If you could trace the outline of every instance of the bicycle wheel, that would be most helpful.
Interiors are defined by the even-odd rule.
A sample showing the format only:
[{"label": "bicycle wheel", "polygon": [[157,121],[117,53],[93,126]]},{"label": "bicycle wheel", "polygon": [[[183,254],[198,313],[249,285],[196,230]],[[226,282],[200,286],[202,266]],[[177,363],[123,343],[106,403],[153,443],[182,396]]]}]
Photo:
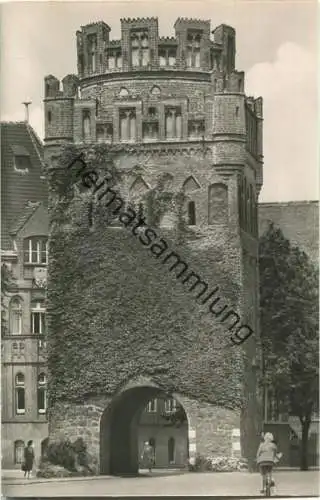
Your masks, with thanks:
[{"label": "bicycle wheel", "polygon": [[266,480],[266,485],[265,496],[267,497],[271,497],[271,481],[269,477],[267,477]]}]

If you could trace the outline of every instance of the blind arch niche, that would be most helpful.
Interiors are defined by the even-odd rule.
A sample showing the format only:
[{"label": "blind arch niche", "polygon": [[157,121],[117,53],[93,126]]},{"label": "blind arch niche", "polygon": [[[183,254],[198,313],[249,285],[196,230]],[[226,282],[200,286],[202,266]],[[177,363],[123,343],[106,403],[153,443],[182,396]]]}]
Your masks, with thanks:
[{"label": "blind arch niche", "polygon": [[220,224],[228,223],[228,187],[223,183],[215,183],[210,185],[208,189],[208,225]]}]

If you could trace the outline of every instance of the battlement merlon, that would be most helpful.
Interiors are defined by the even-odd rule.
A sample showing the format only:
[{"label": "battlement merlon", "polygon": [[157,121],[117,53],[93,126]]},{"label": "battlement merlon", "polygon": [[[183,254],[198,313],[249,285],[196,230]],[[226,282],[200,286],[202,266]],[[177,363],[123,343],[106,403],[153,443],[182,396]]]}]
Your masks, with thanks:
[{"label": "battlement merlon", "polygon": [[263,99],[261,96],[257,98],[255,98],[252,96],[247,96],[246,99],[246,103],[249,108],[253,114],[255,114],[257,118],[263,119]]},{"label": "battlement merlon", "polygon": [[[78,96],[79,79],[76,75],[72,74],[67,74],[61,81],[53,75],[49,75],[44,78],[45,87],[44,96],[44,100],[67,98],[73,98]],[[60,89],[62,85],[62,90]]]}]

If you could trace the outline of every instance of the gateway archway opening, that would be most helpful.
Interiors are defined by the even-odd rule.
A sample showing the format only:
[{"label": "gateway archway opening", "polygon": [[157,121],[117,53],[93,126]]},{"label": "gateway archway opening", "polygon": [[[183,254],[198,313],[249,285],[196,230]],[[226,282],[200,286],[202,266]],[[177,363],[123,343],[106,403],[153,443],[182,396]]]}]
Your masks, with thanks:
[{"label": "gateway archway opening", "polygon": [[[187,463],[189,457],[188,440],[188,419],[185,411],[180,403],[160,389],[153,387],[138,387],[128,389],[116,397],[105,410],[101,418],[100,427],[100,473],[116,475],[138,475],[141,464],[141,457],[144,443],[148,441],[154,449],[154,467],[164,469],[170,467],[184,467]],[[168,453],[168,444],[170,437],[175,446],[170,445],[170,453]]]}]

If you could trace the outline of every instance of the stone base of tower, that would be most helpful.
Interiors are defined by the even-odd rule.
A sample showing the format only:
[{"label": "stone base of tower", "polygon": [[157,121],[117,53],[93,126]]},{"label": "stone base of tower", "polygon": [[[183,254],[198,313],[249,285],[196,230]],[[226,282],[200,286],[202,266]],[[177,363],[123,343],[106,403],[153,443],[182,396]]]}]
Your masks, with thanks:
[{"label": "stone base of tower", "polygon": [[[139,390],[128,391],[121,396],[92,400],[86,404],[64,404],[58,405],[51,409],[49,419],[49,436],[50,442],[58,441],[67,439],[73,442],[78,438],[82,438],[86,445],[89,458],[89,464],[95,474],[137,474],[139,469],[139,452],[138,445],[139,413],[135,407],[145,403],[145,399],[154,391],[159,395],[159,391],[155,388],[149,388],[149,393],[143,393],[141,386]],[[188,432],[186,436],[186,465],[194,463],[197,456],[208,457],[241,457],[240,440],[240,410],[232,410],[197,401],[178,394],[172,394],[184,408],[188,423]],[[171,436],[172,428],[168,426],[168,440]]]}]

